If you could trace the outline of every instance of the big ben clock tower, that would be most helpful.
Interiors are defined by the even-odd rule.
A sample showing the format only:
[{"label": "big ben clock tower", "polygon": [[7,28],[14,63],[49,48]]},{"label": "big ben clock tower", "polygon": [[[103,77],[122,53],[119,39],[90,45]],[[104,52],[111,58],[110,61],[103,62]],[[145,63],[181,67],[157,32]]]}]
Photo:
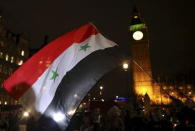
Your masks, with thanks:
[{"label": "big ben clock tower", "polygon": [[149,45],[148,32],[147,27],[142,18],[140,14],[136,8],[133,11],[131,18],[131,22],[129,28],[130,33],[131,51],[132,62],[131,63],[133,80],[134,82],[134,89],[137,95],[144,95],[147,93],[149,96],[151,100],[155,100],[154,95],[155,90],[152,85],[152,75],[150,58],[149,51]]}]

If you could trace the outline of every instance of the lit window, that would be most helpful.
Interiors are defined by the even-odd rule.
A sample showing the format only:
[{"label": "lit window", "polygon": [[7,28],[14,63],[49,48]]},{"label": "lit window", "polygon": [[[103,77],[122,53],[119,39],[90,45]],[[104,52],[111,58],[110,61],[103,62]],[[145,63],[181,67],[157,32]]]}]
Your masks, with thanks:
[{"label": "lit window", "polygon": [[5,60],[8,61],[9,59],[9,57],[6,53]]},{"label": "lit window", "polygon": [[181,90],[184,88],[181,86],[178,88]]},{"label": "lit window", "polygon": [[29,112],[25,111],[23,113],[23,117],[29,117]]},{"label": "lit window", "polygon": [[21,52],[22,57],[23,55],[24,57],[24,53],[25,53],[23,49]]},{"label": "lit window", "polygon": [[18,63],[18,65],[22,65],[23,64],[23,60],[20,60]]},{"label": "lit window", "polygon": [[168,87],[163,87],[164,90],[168,89],[166,88]]},{"label": "lit window", "polygon": [[187,89],[191,89],[191,85],[189,85],[188,84]]},{"label": "lit window", "polygon": [[3,52],[0,52],[0,58],[3,58]]},{"label": "lit window", "polygon": [[139,18],[137,17],[139,16],[134,16],[135,19]]},{"label": "lit window", "polygon": [[15,62],[14,61],[14,57],[12,55],[11,59],[11,63]]},{"label": "lit window", "polygon": [[173,87],[171,86],[170,85],[169,89],[173,90]]}]

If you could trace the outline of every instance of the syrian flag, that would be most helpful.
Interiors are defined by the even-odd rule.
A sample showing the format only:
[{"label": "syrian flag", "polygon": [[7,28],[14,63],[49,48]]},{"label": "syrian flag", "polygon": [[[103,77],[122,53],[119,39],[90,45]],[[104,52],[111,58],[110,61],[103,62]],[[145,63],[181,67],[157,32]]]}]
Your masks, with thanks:
[{"label": "syrian flag", "polygon": [[97,82],[106,73],[117,67],[121,60],[121,53],[118,49],[117,44],[107,39],[99,33],[99,32],[92,24],[87,24],[60,37],[50,43],[33,56],[26,62],[7,79],[3,84],[6,91],[12,96],[17,99],[21,100],[23,104],[30,112],[39,116],[38,129],[45,130],[63,130],[67,128],[71,118],[75,112],[78,106],[87,93]]}]

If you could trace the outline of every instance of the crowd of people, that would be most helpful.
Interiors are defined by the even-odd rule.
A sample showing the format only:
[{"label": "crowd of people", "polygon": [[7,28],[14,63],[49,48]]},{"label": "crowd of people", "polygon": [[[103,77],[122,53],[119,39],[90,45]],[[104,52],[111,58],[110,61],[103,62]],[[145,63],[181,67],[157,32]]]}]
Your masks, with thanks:
[{"label": "crowd of people", "polygon": [[78,114],[74,116],[71,123],[70,124],[70,128],[69,126],[68,131],[185,131],[194,131],[195,129],[195,111],[185,107],[180,111],[182,112],[168,114],[164,113],[165,114],[158,114],[161,116],[152,115],[152,111],[149,115],[146,116],[140,113],[137,114],[133,116],[131,116],[129,110],[120,109],[118,106],[115,105],[109,109],[106,113],[101,113],[101,112],[100,108],[97,108],[91,111],[83,113]]},{"label": "crowd of people", "polygon": [[[150,111],[147,115],[142,112],[137,112],[132,114],[132,112],[126,108],[121,108],[120,106],[114,105],[108,109],[110,110],[104,111],[99,107],[97,107],[93,109],[87,111],[77,112],[76,113],[71,120],[71,121],[67,130],[66,128],[66,131],[194,131],[195,129],[195,111],[189,108],[185,107],[184,107],[179,111],[181,112],[171,112],[167,113],[165,112],[157,114],[156,115],[155,111]],[[22,112],[21,110],[12,110],[14,111],[5,112],[1,112],[0,123],[0,131],[19,131],[19,125],[23,122],[21,118]],[[24,121],[27,126],[26,130],[29,131],[33,131],[35,125],[34,120],[30,117]]]},{"label": "crowd of people", "polygon": [[13,110],[11,111],[6,111],[0,112],[0,131],[17,131],[19,130],[18,126],[19,124],[20,114],[21,114],[20,110]]}]

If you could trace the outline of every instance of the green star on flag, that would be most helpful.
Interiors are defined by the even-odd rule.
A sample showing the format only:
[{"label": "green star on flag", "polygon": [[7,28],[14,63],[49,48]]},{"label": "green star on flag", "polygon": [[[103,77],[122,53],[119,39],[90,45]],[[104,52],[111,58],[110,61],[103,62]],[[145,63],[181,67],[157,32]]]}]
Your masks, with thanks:
[{"label": "green star on flag", "polygon": [[89,49],[90,47],[88,44],[87,42],[87,44],[80,46],[80,50],[82,50],[86,51],[88,47]]},{"label": "green star on flag", "polygon": [[55,80],[59,75],[57,72],[57,71],[52,70],[52,78],[51,76],[50,80],[54,80],[55,82]]},{"label": "green star on flag", "polygon": [[[40,124],[37,125],[37,129],[49,131],[50,130],[55,130],[56,127],[61,130],[67,130],[68,126],[71,122],[71,119],[75,113],[73,109],[77,109],[82,100],[86,95],[88,91],[90,91],[103,76],[117,66],[121,61],[124,52],[119,51],[116,43],[107,39],[91,24],[87,24],[64,35],[51,42],[37,53],[30,59],[20,68],[6,80],[3,82],[3,86],[6,91],[12,96],[17,99],[23,99],[26,101],[22,103],[26,108],[35,109],[31,111],[40,113],[35,113],[34,117],[41,117],[38,121]],[[60,122],[53,120],[53,116],[57,116],[60,111],[62,118]],[[97,64],[104,65],[99,67]],[[76,98],[78,94],[79,94],[79,99]],[[97,66],[97,68],[90,68]],[[29,70],[28,73],[25,71]],[[82,86],[80,85],[82,82]],[[34,93],[32,96],[32,92]]]}]

